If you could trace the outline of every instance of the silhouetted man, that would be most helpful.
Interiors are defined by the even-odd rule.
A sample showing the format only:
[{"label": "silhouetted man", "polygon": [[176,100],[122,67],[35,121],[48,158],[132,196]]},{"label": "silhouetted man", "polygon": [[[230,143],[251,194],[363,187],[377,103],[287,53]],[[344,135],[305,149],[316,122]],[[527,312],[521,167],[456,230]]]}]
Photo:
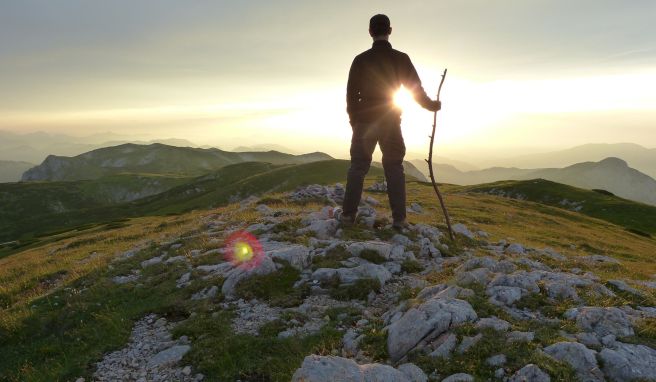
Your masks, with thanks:
[{"label": "silhouetted man", "polygon": [[440,102],[431,100],[426,94],[416,71],[408,55],[392,48],[388,40],[392,31],[389,18],[381,13],[370,18],[369,32],[374,41],[372,48],[356,56],[350,69],[347,87],[347,109],[353,134],[350,148],[351,164],[348,172],[346,190],[340,220],[345,225],[354,224],[362,192],[364,179],[370,167],[373,152],[378,142],[382,153],[382,158],[394,228],[400,229],[406,226],[406,199],[404,170],[402,165],[405,154],[405,146],[401,131],[401,109],[395,106],[393,99],[395,92],[403,85],[421,106],[431,111],[438,111],[441,107]]}]

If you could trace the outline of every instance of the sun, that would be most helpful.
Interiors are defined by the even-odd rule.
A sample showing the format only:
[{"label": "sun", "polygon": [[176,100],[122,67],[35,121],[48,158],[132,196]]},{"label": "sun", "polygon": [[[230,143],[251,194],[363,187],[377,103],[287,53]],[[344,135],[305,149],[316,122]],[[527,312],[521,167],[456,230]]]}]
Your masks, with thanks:
[{"label": "sun", "polygon": [[406,88],[402,87],[394,94],[393,100],[395,105],[403,110],[408,110],[415,102],[411,94]]}]

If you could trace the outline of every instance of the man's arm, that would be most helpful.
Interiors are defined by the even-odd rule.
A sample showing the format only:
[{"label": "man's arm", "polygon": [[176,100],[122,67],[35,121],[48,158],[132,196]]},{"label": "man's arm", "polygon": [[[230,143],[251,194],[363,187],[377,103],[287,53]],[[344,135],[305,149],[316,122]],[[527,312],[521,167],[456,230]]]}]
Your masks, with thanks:
[{"label": "man's arm", "polygon": [[402,79],[402,82],[405,88],[412,94],[414,99],[418,103],[424,108],[431,111],[435,111],[440,110],[442,104],[438,101],[433,101],[426,93],[422,86],[421,81],[412,62],[407,54],[404,54],[404,60],[403,71],[404,75]]},{"label": "man's arm", "polygon": [[347,102],[347,113],[352,121],[354,116],[357,112],[358,106],[360,99],[360,81],[359,64],[357,56],[353,61],[349,71],[349,75],[347,85],[346,104]]}]

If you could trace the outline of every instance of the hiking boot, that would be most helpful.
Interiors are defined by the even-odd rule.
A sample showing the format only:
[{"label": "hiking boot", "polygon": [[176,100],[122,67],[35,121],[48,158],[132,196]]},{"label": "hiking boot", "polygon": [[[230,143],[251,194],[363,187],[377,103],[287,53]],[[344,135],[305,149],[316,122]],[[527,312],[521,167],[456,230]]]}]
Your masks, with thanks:
[{"label": "hiking boot", "polygon": [[399,232],[406,232],[409,228],[409,224],[404,220],[402,221],[397,221],[393,222],[392,227],[395,230]]},{"label": "hiking boot", "polygon": [[344,214],[342,209],[340,208],[335,208],[333,212],[333,217],[339,222],[341,226],[350,226],[354,225],[356,220],[356,216],[348,215]]}]

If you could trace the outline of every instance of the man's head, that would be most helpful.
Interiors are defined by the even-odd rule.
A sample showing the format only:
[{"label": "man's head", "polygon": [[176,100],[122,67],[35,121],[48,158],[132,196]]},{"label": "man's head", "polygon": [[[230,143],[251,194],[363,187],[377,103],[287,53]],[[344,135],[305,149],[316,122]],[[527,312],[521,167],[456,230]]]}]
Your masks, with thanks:
[{"label": "man's head", "polygon": [[370,19],[369,26],[369,32],[372,38],[377,39],[387,39],[391,33],[392,29],[390,25],[390,19],[386,15],[380,14],[376,14]]}]

